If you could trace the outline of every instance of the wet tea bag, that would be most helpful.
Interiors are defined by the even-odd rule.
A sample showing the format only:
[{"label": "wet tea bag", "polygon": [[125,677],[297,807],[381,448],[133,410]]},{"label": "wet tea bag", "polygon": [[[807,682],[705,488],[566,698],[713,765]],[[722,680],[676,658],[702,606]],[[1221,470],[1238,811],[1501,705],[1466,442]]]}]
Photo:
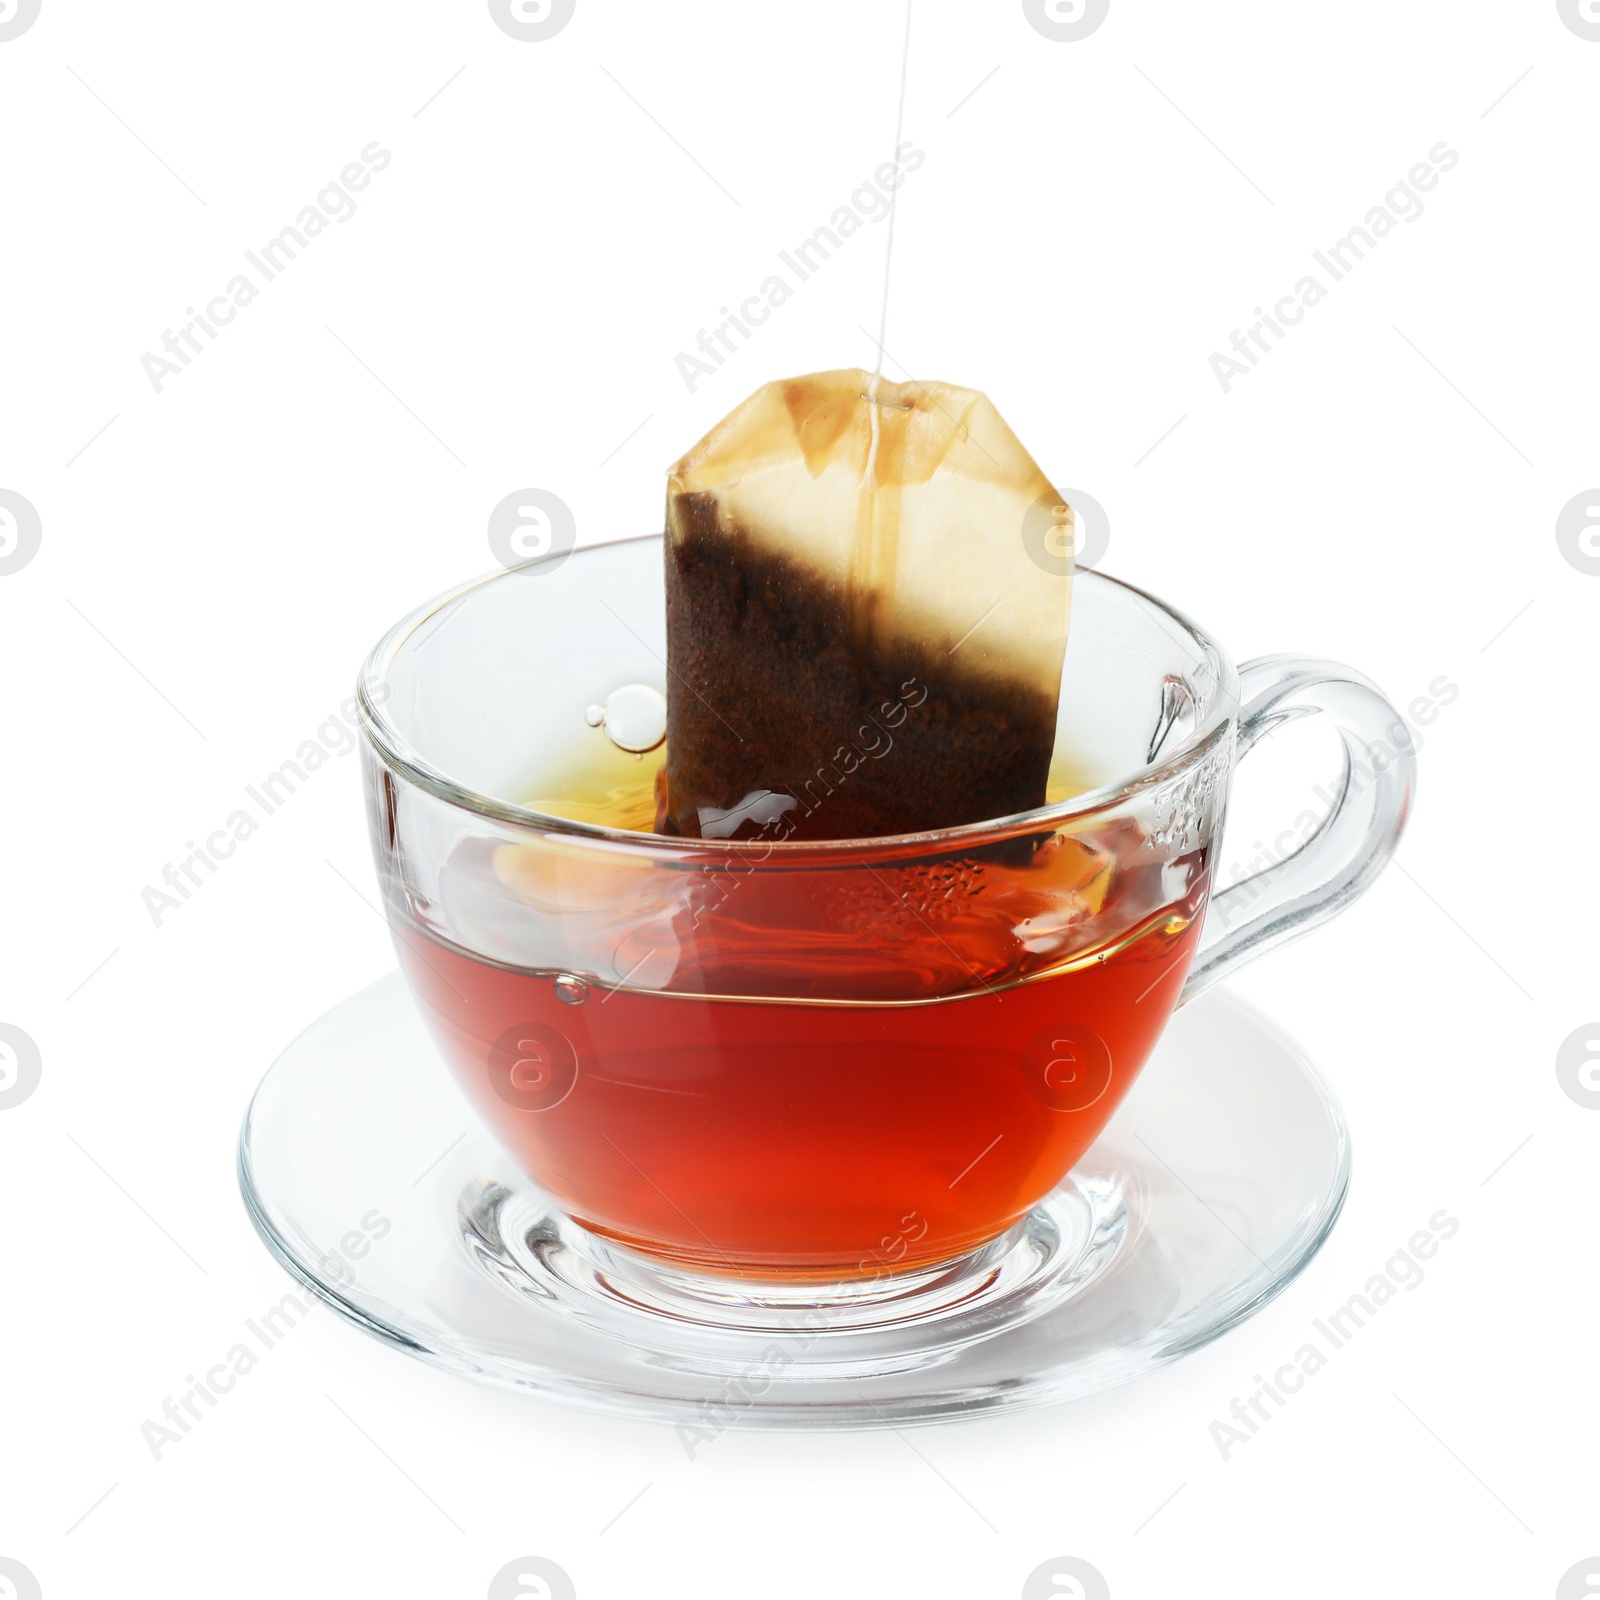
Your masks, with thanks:
[{"label": "wet tea bag", "polygon": [[665,553],[669,682],[667,757],[657,828],[695,837],[838,838],[913,832],[1001,817],[1045,803],[1072,584],[1072,514],[984,394],[944,384],[893,383],[850,369],[765,385],[717,426],[669,472]]}]

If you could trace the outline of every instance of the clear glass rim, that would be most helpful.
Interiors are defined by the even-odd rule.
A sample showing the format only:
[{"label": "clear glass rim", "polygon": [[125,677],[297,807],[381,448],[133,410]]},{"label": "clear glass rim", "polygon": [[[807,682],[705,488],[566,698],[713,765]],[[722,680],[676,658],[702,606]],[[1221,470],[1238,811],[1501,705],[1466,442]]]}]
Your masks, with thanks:
[{"label": "clear glass rim", "polygon": [[581,560],[585,554],[632,544],[661,541],[665,535],[655,532],[587,546],[559,555],[548,555],[469,580],[423,604],[389,629],[367,655],[358,674],[357,697],[365,737],[387,766],[424,791],[476,815],[513,826],[631,847],[709,855],[748,856],[752,848],[787,856],[934,849],[947,845],[973,846],[1044,828],[1115,806],[1140,792],[1164,783],[1207,754],[1228,731],[1238,706],[1238,678],[1230,656],[1203,628],[1174,606],[1135,585],[1090,568],[1079,569],[1074,579],[1106,583],[1140,598],[1187,635],[1201,655],[1215,660],[1220,678],[1210,708],[1190,735],[1160,762],[1133,775],[1038,808],[950,828],[888,836],[830,840],[700,839],[608,827],[557,816],[479,793],[433,765],[402,736],[384,709],[389,669],[399,650],[419,628],[464,596],[488,584],[509,580],[551,560]]}]

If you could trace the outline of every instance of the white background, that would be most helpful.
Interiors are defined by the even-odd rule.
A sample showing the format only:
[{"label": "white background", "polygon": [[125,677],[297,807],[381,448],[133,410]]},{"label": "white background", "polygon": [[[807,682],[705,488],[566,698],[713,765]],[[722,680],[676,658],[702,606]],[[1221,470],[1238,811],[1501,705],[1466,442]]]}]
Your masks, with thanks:
[{"label": "white background", "polygon": [[[1444,675],[1460,694],[1422,733],[1420,800],[1398,864],[1349,915],[1237,979],[1337,1083],[1355,1133],[1357,1178],[1342,1224],[1305,1276],[1249,1324],[1157,1376],[1075,1407],[915,1433],[781,1438],[736,1430],[690,1463],[669,1428],[599,1419],[474,1388],[390,1352],[319,1310],[180,1445],[153,1461],[139,1427],[288,1287],[243,1216],[232,1161],[241,1110],[273,1054],[320,1013],[394,964],[374,896],[353,757],[332,762],[159,929],[139,895],[333,712],[375,636],[420,600],[488,567],[487,513],[519,486],[560,494],[587,543],[659,527],[663,467],[763,380],[872,359],[884,228],[867,228],[691,395],[673,361],[888,156],[902,14],[897,4],[586,1],[551,41],[515,42],[483,5],[46,1],[35,25],[0,48],[0,483],[38,508],[43,548],[0,586],[5,878],[0,1015],[40,1045],[41,1087],[0,1119],[0,1552],[34,1572],[44,1595],[484,1595],[495,1571],[524,1553],[559,1561],[584,1600],[627,1596],[1012,1595],[1047,1557],[1092,1561],[1118,1600],[1142,1596],[1555,1595],[1563,1572],[1597,1551],[1594,1367],[1597,1114],[1561,1092],[1556,1049],[1595,1015],[1592,650],[1600,581],[1559,554],[1557,513],[1600,479],[1595,144],[1600,48],[1565,25],[1556,5],[1120,1],[1083,42],[1046,40],[1014,1],[917,0],[906,129],[928,158],[903,189],[886,370],[986,388],[1053,480],[1091,492],[1112,517],[1107,568],[1183,604],[1243,658],[1288,648],[1356,663],[1404,705]],[[1442,1206],[1460,1234],[1259,1436],[1224,1462],[1207,1429]],[[393,161],[314,244],[158,395],[139,361],[375,139]],[[1207,361],[1444,140],[1460,165],[1228,395]],[[1262,824],[1300,805],[1256,786]]]}]

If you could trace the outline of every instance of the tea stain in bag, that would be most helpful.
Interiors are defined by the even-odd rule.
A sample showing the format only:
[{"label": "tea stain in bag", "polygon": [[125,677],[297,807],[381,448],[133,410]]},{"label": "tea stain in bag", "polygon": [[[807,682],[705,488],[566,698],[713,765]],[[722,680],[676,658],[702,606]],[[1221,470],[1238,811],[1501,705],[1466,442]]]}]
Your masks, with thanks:
[{"label": "tea stain in bag", "polygon": [[[665,545],[669,682],[667,757],[656,826],[666,832],[705,837],[846,838],[916,832],[1006,816],[1044,804],[1071,597],[1071,513],[984,394],[946,384],[893,383],[852,369],[767,384],[722,421],[669,472]],[[1040,562],[1036,523],[1053,519],[1059,550]]]}]

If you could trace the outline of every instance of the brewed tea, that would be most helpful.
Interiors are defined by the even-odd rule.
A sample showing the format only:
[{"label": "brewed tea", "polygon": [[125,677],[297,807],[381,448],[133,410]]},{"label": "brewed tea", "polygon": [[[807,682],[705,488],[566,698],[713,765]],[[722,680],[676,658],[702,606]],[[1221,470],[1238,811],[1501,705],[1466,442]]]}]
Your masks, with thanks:
[{"label": "brewed tea", "polygon": [[[517,1162],[578,1222],[625,1247],[709,1272],[836,1281],[948,1259],[999,1235],[1056,1186],[1092,1141],[1152,1050],[1195,950],[1208,873],[1204,847],[1175,859],[1125,818],[1090,829],[919,857],[855,847],[847,864],[752,870],[736,849],[708,864],[661,861],[642,872],[636,857],[464,840],[444,873],[446,921],[488,956],[397,921],[397,942],[408,979],[464,1091]],[[632,796],[608,779],[589,815],[647,815],[654,764],[639,762]]]}]

